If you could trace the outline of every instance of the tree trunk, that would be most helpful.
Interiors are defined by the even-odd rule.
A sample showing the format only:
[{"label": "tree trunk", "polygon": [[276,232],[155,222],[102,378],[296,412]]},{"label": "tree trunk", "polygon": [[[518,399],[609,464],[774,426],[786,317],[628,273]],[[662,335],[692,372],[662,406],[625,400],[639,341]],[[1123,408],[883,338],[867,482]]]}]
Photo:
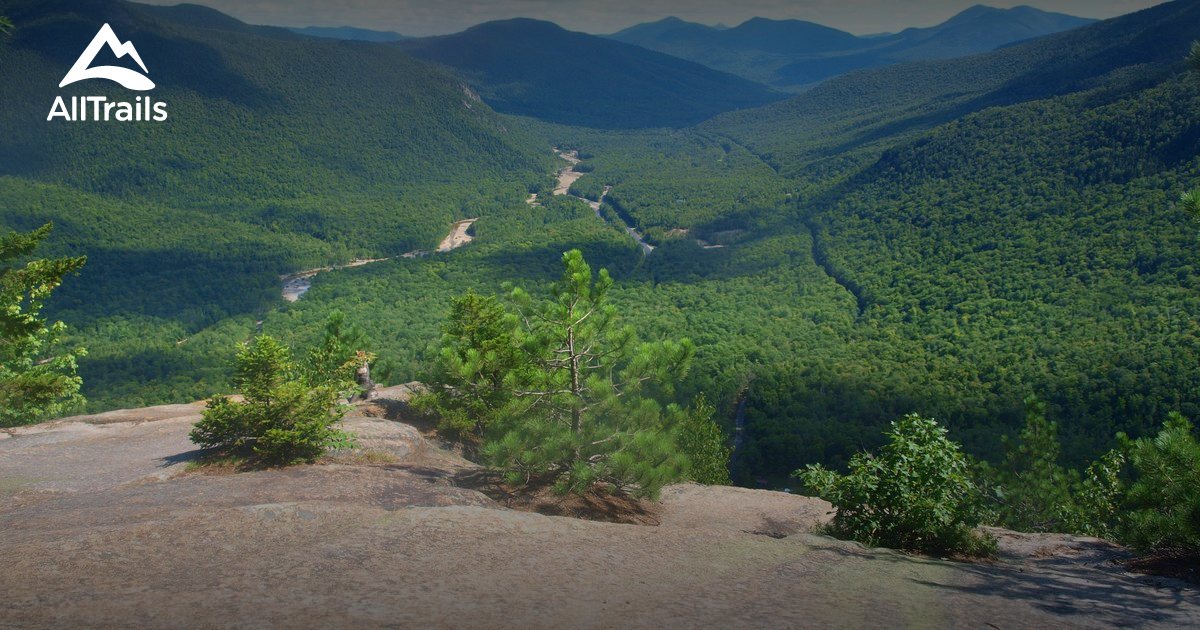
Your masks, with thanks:
[{"label": "tree trunk", "polygon": [[[571,380],[572,380],[571,389],[574,399],[572,403],[572,432],[577,436],[582,433],[582,424],[581,411],[578,404],[581,396],[579,357],[575,351],[574,328],[569,326],[567,333],[567,343],[570,360]],[[576,462],[581,458],[580,446],[577,440],[574,449],[574,458],[572,463]]]}]

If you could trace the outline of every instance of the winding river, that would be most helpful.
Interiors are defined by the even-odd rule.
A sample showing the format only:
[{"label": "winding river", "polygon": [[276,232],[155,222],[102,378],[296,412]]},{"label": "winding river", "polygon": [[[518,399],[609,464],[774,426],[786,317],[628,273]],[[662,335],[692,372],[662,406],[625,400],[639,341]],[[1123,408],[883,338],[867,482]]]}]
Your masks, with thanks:
[{"label": "winding river", "polygon": [[[329,266],[311,269],[280,276],[282,284],[282,297],[289,302],[294,302],[300,299],[311,287],[313,278],[319,273],[361,266],[377,262],[386,261],[392,258],[376,258],[374,259],[357,259],[346,264]],[[453,224],[449,233],[440,243],[435,252],[441,253],[450,251],[467,244],[473,240],[473,236],[469,233],[469,229],[478,219],[466,219]],[[414,258],[428,255],[432,252],[426,250],[414,250],[401,255],[402,258]]]},{"label": "winding river", "polygon": [[[557,155],[567,161],[568,165],[559,171],[554,195],[568,195],[581,200],[588,204],[602,220],[606,220],[601,212],[600,208],[612,187],[606,185],[599,200],[593,201],[585,198],[570,194],[570,187],[585,174],[573,170],[575,166],[581,162],[576,151],[563,151],[556,147],[554,151]],[[638,231],[623,220],[620,220],[620,225],[640,246],[644,255],[649,255],[656,247],[648,243]],[[527,202],[532,205],[537,203],[537,195],[531,195]]]}]

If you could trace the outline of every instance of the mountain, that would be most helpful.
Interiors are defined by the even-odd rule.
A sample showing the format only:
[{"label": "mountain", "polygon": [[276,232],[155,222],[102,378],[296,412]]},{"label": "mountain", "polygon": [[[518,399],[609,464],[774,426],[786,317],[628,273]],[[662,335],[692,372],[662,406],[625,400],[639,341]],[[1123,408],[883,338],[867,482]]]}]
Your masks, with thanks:
[{"label": "mountain", "polygon": [[[792,367],[760,374],[746,404],[747,466],[757,474],[783,474],[794,463],[853,453],[864,438],[897,415],[914,410],[945,420],[972,451],[995,458],[995,436],[1020,425],[1025,395],[1040,397],[1060,426],[1067,461],[1082,462],[1111,446],[1115,432],[1146,435],[1173,409],[1190,416],[1200,413],[1194,362],[1200,359],[1200,299],[1194,224],[1174,201],[1197,183],[1196,156],[1200,154],[1200,82],[1183,62],[1200,27],[1200,1],[1179,1],[969,58],[898,65],[838,77],[788,101],[715,119],[701,128],[759,156],[799,190],[788,223],[809,234],[814,259],[853,299],[855,320],[864,337],[863,355],[839,359],[840,347],[808,353]],[[1151,333],[1144,322],[1163,323]]]},{"label": "mountain", "polygon": [[[279,305],[279,275],[306,268],[435,247],[455,219],[483,216],[508,201],[516,205],[551,169],[549,147],[514,127],[473,96],[461,80],[388,44],[317,39],[274,28],[249,26],[212,10],[193,6],[161,7],[107,0],[71,3],[25,0],[4,3],[3,12],[16,24],[11,36],[0,40],[0,83],[7,87],[0,123],[0,230],[32,228],[52,219],[56,227],[46,253],[81,252],[90,258],[81,276],[68,282],[52,305],[93,350],[81,367],[89,388],[127,402],[150,401],[168,391],[202,394],[213,385],[193,369],[252,328],[263,312]],[[106,22],[121,41],[133,43],[157,88],[134,93],[105,80],[82,81],[59,89],[60,80]],[[168,108],[165,122],[48,121],[46,116],[57,96],[106,95],[111,101],[131,101],[144,94]],[[103,49],[96,64],[131,65]],[[157,374],[153,389],[140,386],[148,374]]]},{"label": "mountain", "polygon": [[526,18],[486,23],[454,35],[407,41],[399,44],[412,55],[453,68],[467,79],[489,105],[501,112],[527,116],[558,123],[604,128],[677,127],[697,123],[721,112],[761,105],[783,97],[778,93],[747,80],[657,52],[595,36],[565,30],[551,23]]},{"label": "mountain", "polygon": [[1093,20],[1042,11],[1025,5],[1007,10],[975,5],[940,25],[928,28],[911,28],[895,34],[861,37],[808,22],[754,18],[732,29],[722,30],[683,22],[675,18],[635,26],[613,34],[611,38],[688,59],[780,88],[798,89],[850,71],[911,61],[944,59],[986,52],[1016,42],[1083,26]]},{"label": "mountain", "polygon": [[311,26],[309,27],[295,27],[287,29],[301,35],[334,39],[375,42],[394,42],[411,38],[392,31],[380,31],[347,26],[335,27],[325,27]]},{"label": "mountain", "polygon": [[641,42],[675,38],[682,39],[690,39],[704,36],[724,29],[686,21],[672,15],[657,21],[638,24],[608,36],[609,38],[641,45]]}]

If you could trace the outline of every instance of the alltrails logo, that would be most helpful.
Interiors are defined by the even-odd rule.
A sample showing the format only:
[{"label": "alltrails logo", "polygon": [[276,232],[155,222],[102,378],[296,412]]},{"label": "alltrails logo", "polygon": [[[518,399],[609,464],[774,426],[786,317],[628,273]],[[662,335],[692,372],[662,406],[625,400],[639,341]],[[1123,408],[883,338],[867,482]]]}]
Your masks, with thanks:
[{"label": "alltrails logo", "polygon": [[[117,83],[130,90],[145,91],[153,89],[156,85],[145,75],[149,72],[132,42],[121,42],[107,22],[102,27],[60,83],[59,88],[81,81],[91,79],[106,79]],[[164,121],[168,118],[166,102],[156,102],[149,96],[138,96],[133,103],[110,101],[104,96],[71,96],[69,103],[61,96],[57,96],[46,121],[61,118],[68,121],[106,121],[113,120],[125,122]],[[92,66],[93,61],[106,45],[117,58],[131,57],[145,74],[139,73],[132,69],[115,66]]]}]

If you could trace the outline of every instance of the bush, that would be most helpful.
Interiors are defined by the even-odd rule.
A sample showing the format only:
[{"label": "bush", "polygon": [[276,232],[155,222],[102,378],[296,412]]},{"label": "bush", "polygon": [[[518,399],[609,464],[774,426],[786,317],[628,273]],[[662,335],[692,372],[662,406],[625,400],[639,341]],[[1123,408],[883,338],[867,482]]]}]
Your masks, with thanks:
[{"label": "bush", "polygon": [[947,431],[933,420],[910,414],[895,422],[887,435],[890,440],[879,456],[859,452],[850,460],[848,475],[839,475],[818,465],[811,465],[794,473],[803,483],[833,504],[837,511],[827,530],[831,535],[853,539],[868,545],[939,554],[989,555],[994,552],[995,541],[974,531],[982,519],[979,493],[968,473],[968,464],[958,445],[947,438]]},{"label": "bush", "polygon": [[1195,438],[1193,425],[1177,413],[1172,413],[1157,436],[1152,439],[1144,438],[1127,444],[1129,451],[1129,460],[1137,473],[1137,480],[1129,487],[1126,504],[1128,511],[1123,526],[1123,541],[1140,551],[1191,557],[1200,556],[1200,445]]},{"label": "bush", "polygon": [[200,421],[191,429],[190,440],[203,447],[219,449],[224,454],[247,456],[265,464],[287,464],[314,460],[328,449],[349,446],[351,441],[349,435],[332,426],[343,417],[346,408],[338,403],[346,391],[346,383],[332,379],[314,382],[300,376],[302,369],[293,360],[290,350],[265,334],[243,348],[237,355],[234,383],[243,396],[240,402],[220,395],[210,399]]},{"label": "bush", "polygon": [[689,477],[697,483],[708,485],[728,485],[732,483],[729,472],[729,462],[732,449],[728,446],[726,437],[720,426],[713,419],[715,410],[702,393],[683,419],[679,430],[678,443],[680,451],[689,459],[691,465]]},{"label": "bush", "polygon": [[496,414],[513,400],[512,388],[504,382],[524,361],[519,342],[518,320],[495,297],[479,295],[469,289],[466,294],[454,300],[436,354],[422,377],[422,381],[431,385],[428,390],[414,395],[412,403],[416,408],[439,417],[439,430],[467,442],[472,450],[477,446]]},{"label": "bush", "polygon": [[1073,482],[1078,482],[1080,476],[1073,471],[1069,472],[1059,464],[1060,444],[1057,425],[1046,418],[1045,404],[1030,396],[1024,401],[1026,418],[1024,428],[1015,442],[1005,439],[1005,459],[995,471],[984,466],[984,479],[1000,523],[1004,526],[1018,531],[1032,532],[1060,531],[1064,529],[1067,516],[1074,508],[1071,493]]}]

